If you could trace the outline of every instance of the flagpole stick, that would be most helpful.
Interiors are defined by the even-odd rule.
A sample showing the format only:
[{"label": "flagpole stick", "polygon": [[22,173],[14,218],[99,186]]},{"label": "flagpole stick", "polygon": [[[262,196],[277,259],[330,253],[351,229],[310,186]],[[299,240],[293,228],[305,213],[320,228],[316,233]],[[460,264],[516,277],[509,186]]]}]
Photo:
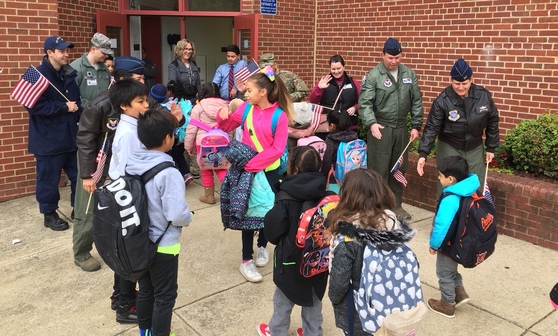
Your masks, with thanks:
[{"label": "flagpole stick", "polygon": [[[41,77],[42,75],[56,91],[65,99],[66,99],[67,102],[70,102],[70,100],[57,88],[47,79],[49,78],[47,78],[41,74]],[[36,71],[40,73],[32,64],[31,67],[33,67]]]},{"label": "flagpole stick", "polygon": [[489,162],[486,163],[486,168],[485,173],[484,180],[483,189],[485,184],[486,186],[487,181],[487,177],[489,165]]},{"label": "flagpole stick", "polygon": [[[90,204],[92,199],[93,193],[90,193],[90,194],[86,208],[85,215],[87,215]],[[105,135],[101,149],[103,149],[105,146],[108,136],[108,130],[105,134]],[[94,181],[96,185],[97,182],[98,181]]]},{"label": "flagpole stick", "polygon": [[[409,141],[405,148],[398,158],[398,160],[397,161],[399,161],[399,158],[404,155],[404,154],[408,148],[412,141],[410,139]],[[397,164],[397,162],[396,162],[392,168],[391,168],[390,172],[393,172],[394,169]]]}]

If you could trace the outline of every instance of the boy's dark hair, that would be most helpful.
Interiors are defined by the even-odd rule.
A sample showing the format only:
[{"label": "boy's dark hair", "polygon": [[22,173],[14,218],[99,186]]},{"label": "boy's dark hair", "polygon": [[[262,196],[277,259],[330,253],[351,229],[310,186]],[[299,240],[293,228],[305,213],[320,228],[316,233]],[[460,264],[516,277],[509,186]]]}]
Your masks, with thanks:
[{"label": "boy's dark hair", "polygon": [[166,86],[167,90],[172,92],[173,87],[176,82],[175,80],[172,80],[168,82]]},{"label": "boy's dark hair", "polygon": [[107,55],[106,59],[104,60],[109,60],[114,61],[114,57],[111,55]]},{"label": "boy's dark hair", "polygon": [[237,55],[241,54],[240,53],[240,50],[238,46],[233,44],[226,46],[226,52],[233,52]]},{"label": "boy's dark hair", "polygon": [[122,80],[131,78],[132,74],[130,71],[122,69],[114,69],[112,75],[115,81],[117,82]]},{"label": "boy's dark hair", "polygon": [[343,109],[344,110],[339,110],[335,111],[335,110],[330,111],[327,115],[327,123],[335,125],[336,130],[343,131],[349,130],[352,126],[352,123],[350,117],[347,112],[347,111]]},{"label": "boy's dark hair", "polygon": [[144,144],[147,149],[155,148],[161,146],[167,135],[174,136],[174,129],[178,127],[178,121],[171,113],[164,111],[154,109],[150,109],[138,116],[138,124],[137,131],[139,140]]},{"label": "boy's dark hair", "polygon": [[465,179],[469,174],[469,169],[467,161],[462,157],[458,155],[453,156],[449,156],[441,160],[441,161],[437,168],[439,172],[440,172],[446,177],[452,176],[459,182]]},{"label": "boy's dark hair", "polygon": [[196,86],[188,83],[189,84],[185,84],[183,90],[184,95],[184,99],[192,99],[196,98],[198,92]]},{"label": "boy's dark hair", "polygon": [[113,84],[109,92],[109,98],[113,108],[117,111],[123,112],[120,106],[122,105],[126,106],[130,106],[132,102],[135,98],[145,96],[146,98],[149,94],[149,90],[146,85],[134,79],[128,78],[117,82]]},{"label": "boy's dark hair", "polygon": [[290,169],[289,173],[293,173],[294,169],[297,168],[299,173],[314,172],[319,172],[322,164],[321,158],[318,152],[314,147],[310,146],[298,146],[291,149],[288,158],[288,166]]}]

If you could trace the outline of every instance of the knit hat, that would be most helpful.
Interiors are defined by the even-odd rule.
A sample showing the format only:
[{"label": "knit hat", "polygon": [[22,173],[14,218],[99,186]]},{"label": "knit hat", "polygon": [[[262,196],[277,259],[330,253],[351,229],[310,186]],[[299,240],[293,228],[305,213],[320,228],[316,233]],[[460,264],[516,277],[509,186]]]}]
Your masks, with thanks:
[{"label": "knit hat", "polygon": [[462,82],[468,79],[473,75],[473,71],[472,70],[469,66],[466,61],[461,58],[455,62],[450,72],[451,78],[457,81]]},{"label": "knit hat", "polygon": [[162,84],[154,84],[150,91],[151,96],[157,101],[160,103],[163,103],[167,97],[167,91],[166,87]]},{"label": "knit hat", "polygon": [[48,51],[46,50],[57,49],[62,50],[68,48],[74,48],[74,44],[67,42],[64,41],[61,37],[57,36],[51,36],[44,41],[44,52]]},{"label": "knit hat", "polygon": [[132,73],[141,75],[145,73],[144,72],[145,62],[137,58],[130,56],[121,56],[114,59],[114,65],[116,70],[126,70]]},{"label": "knit hat", "polygon": [[99,33],[95,33],[91,40],[91,43],[105,54],[111,55],[115,54],[111,48],[111,42],[109,38],[103,34]]},{"label": "knit hat", "polygon": [[386,41],[384,45],[383,52],[391,55],[394,56],[401,54],[402,50],[401,46],[397,39],[391,37],[386,40]]}]

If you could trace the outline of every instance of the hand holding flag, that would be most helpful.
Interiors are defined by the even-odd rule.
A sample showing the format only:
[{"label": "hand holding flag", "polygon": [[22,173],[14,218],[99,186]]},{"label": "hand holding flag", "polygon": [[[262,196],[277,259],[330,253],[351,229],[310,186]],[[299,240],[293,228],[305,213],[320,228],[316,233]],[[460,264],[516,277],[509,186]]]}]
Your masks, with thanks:
[{"label": "hand holding flag", "polygon": [[252,61],[245,66],[243,67],[235,73],[234,74],[235,80],[243,83],[246,82],[249,77],[254,74],[260,71],[260,69],[258,65],[255,61]]},{"label": "hand holding flag", "polygon": [[403,157],[403,153],[399,158],[398,160],[391,170],[391,172],[394,178],[404,186],[406,187],[408,182],[403,174],[399,169],[403,163],[404,158]]},{"label": "hand holding flag", "polygon": [[11,96],[15,99],[21,104],[28,108],[33,108],[39,98],[47,88],[50,82],[33,66],[29,66],[27,70],[23,75],[11,92]]}]

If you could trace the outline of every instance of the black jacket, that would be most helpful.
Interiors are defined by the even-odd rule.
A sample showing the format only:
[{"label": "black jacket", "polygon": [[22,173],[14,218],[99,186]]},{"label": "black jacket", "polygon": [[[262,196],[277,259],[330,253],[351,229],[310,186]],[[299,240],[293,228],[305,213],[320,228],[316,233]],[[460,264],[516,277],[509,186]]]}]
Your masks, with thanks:
[{"label": "black jacket", "polygon": [[[351,223],[345,222],[339,222],[338,227],[338,231],[334,236],[334,241],[340,236],[346,237],[333,248],[333,256],[330,262],[331,269],[328,295],[334,309],[335,322],[337,327],[345,331],[349,331],[349,325],[347,319],[347,304],[346,300],[349,290],[359,290],[362,269],[363,257],[365,242],[369,242],[379,248],[386,250],[391,250],[401,245],[410,241],[417,231],[409,226],[402,218],[397,218],[399,223],[399,228],[392,230],[380,230],[360,228]],[[354,317],[354,336],[370,335],[362,330],[360,320],[355,310]]]},{"label": "black jacket", "polygon": [[299,219],[304,201],[316,201],[316,205],[326,194],[326,180],[320,172],[287,175],[280,188],[298,200],[281,200],[276,202],[274,206],[266,215],[264,221],[265,237],[272,243],[276,245],[274,259],[274,271],[273,278],[276,285],[286,296],[292,302],[301,306],[312,306],[312,288],[321,301],[326,289],[328,273],[325,272],[307,279],[300,274],[300,263],[302,256],[301,250],[294,245]]},{"label": "black jacket", "polygon": [[[337,110],[347,109],[357,104],[358,102],[358,95],[357,88],[352,78],[348,76],[346,72],[344,74],[344,80],[339,86],[332,74],[332,77],[327,88],[323,91],[322,97],[320,101],[320,105],[327,107],[335,108]],[[344,87],[343,91],[340,96],[335,106],[333,106],[341,88]],[[330,111],[326,109],[324,112]]]},{"label": "black jacket", "polygon": [[[333,130],[328,135],[325,140],[326,144],[326,150],[323,158],[321,172],[327,177],[331,168],[334,168],[337,161],[337,152],[340,142],[347,142],[358,139],[358,136],[356,132],[352,130],[341,131]],[[335,183],[334,178],[333,181],[328,181],[331,183]]]},{"label": "black jacket", "polygon": [[425,157],[430,153],[437,135],[439,141],[443,141],[457,150],[469,151],[481,145],[483,132],[487,133],[485,143],[487,152],[493,152],[499,144],[499,120],[498,111],[491,97],[490,92],[481,86],[471,84],[468,97],[464,99],[457,95],[451,86],[447,87],[435,100],[432,105],[423,134],[420,140],[419,149],[420,157]]}]

